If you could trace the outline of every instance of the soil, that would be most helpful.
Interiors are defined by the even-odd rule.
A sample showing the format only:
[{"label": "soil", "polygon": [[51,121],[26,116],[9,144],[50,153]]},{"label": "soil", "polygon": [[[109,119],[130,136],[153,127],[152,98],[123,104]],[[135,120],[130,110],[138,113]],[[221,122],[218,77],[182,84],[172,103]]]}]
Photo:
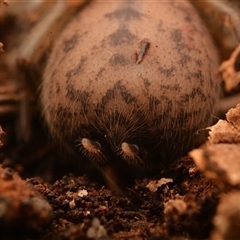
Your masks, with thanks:
[{"label": "soil", "polygon": [[[51,145],[43,131],[33,131],[39,134],[34,136],[36,140],[27,145],[23,144],[20,148],[18,144],[1,150],[1,159],[4,169],[1,169],[0,200],[1,209],[12,205],[2,212],[0,219],[1,225],[1,239],[205,239],[209,238],[213,227],[212,221],[219,201],[220,193],[219,188],[205,178],[197,169],[191,157],[184,157],[175,162],[168,171],[156,180],[148,178],[134,180],[134,184],[123,188],[121,196],[107,189],[104,184],[95,181],[84,175],[80,176],[71,173],[73,169],[63,168],[61,157]],[[169,179],[158,185],[158,180],[167,178]],[[29,211],[23,211],[27,202]],[[34,205],[36,197],[39,203]],[[21,179],[16,172],[20,173]]]},{"label": "soil", "polygon": [[[57,152],[57,148],[52,145],[37,118],[33,125],[34,136],[29,144],[13,143],[7,147],[3,147],[1,153],[2,171],[9,173],[17,177],[11,178],[2,177],[0,187],[1,205],[8,203],[15,206],[10,208],[2,214],[0,219],[1,225],[4,230],[4,239],[90,239],[135,239],[208,239],[214,227],[213,221],[221,194],[219,187],[215,185],[201,174],[191,158],[187,156],[178,160],[165,172],[154,178],[134,179],[133,184],[123,188],[121,196],[107,189],[103,182],[90,179],[85,175],[79,176],[75,170],[68,163],[72,159],[63,159],[61,152]],[[31,211],[42,214],[26,214],[21,210],[27,201],[31,207]],[[36,208],[31,199],[36,197],[42,200],[42,209]],[[12,122],[8,120],[2,125],[3,129],[12,129],[6,127]],[[3,187],[7,184],[15,185],[15,189]],[[9,136],[12,131],[8,131],[1,136]],[[157,181],[161,179],[166,180],[161,183]],[[23,196],[26,191],[30,192]],[[21,224],[16,224],[20,220]],[[51,208],[47,207],[49,203]]]}]

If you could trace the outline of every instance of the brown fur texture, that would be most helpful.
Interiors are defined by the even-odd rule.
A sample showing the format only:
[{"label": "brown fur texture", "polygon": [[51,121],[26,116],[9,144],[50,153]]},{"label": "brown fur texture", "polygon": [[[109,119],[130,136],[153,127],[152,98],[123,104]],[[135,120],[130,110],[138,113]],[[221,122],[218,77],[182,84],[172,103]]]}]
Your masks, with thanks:
[{"label": "brown fur texture", "polygon": [[[131,165],[144,167],[151,166],[153,162],[168,164],[171,160],[184,154],[199,142],[198,130],[210,125],[216,110],[216,104],[219,94],[219,84],[215,76],[218,64],[218,57],[209,35],[192,6],[186,1],[160,1],[98,2],[94,1],[78,14],[75,18],[64,30],[53,49],[44,74],[41,90],[41,101],[44,117],[54,140],[79,157],[85,156],[98,164],[107,163],[121,159]],[[88,147],[94,147],[88,153],[81,141]],[[138,54],[142,55],[139,62]]]}]

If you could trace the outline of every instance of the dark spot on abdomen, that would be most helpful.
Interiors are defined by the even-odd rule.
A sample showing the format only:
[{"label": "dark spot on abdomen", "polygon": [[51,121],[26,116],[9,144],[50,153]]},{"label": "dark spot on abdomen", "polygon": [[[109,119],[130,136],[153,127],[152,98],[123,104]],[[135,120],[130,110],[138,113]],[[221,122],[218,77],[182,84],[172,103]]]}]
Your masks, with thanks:
[{"label": "dark spot on abdomen", "polygon": [[110,39],[110,44],[113,46],[118,46],[124,44],[132,44],[134,39],[136,39],[136,36],[131,33],[127,28],[122,28],[118,29],[114,32],[108,36],[109,41]]},{"label": "dark spot on abdomen", "polygon": [[113,66],[119,65],[123,66],[128,64],[128,60],[122,55],[118,54],[115,54],[110,58],[109,63],[112,67]]}]

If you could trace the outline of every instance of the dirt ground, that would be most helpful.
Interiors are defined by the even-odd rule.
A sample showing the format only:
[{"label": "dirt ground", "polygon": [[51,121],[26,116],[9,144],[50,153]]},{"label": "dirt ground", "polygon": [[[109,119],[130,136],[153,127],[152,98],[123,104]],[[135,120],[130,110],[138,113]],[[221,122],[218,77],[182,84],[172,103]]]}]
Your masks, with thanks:
[{"label": "dirt ground", "polygon": [[[240,235],[239,226],[240,211],[239,204],[240,194],[239,190],[240,178],[239,136],[238,126],[240,117],[240,106],[231,110],[228,121],[221,120],[212,129],[209,141],[199,149],[194,150],[189,154],[196,160],[187,156],[178,160],[166,171],[154,178],[134,179],[133,183],[122,189],[121,195],[112,192],[106,188],[104,182],[91,179],[85,175],[72,174],[77,170],[72,169],[46,138],[47,136],[36,119],[34,141],[28,144],[21,145],[17,142],[1,149],[0,188],[0,204],[1,208],[0,223],[1,239],[192,239],[209,239],[213,240],[226,239],[238,239]],[[9,121],[2,125],[4,129],[8,129]],[[9,136],[10,132],[1,134],[3,141],[5,136]]]},{"label": "dirt ground", "polygon": [[[1,46],[7,55],[0,55],[0,190],[0,238],[4,240],[13,239],[39,240],[46,239],[127,239],[140,240],[144,239],[155,240],[236,240],[240,239],[240,105],[233,105],[225,117],[224,113],[209,130],[209,137],[207,142],[184,157],[177,159],[168,169],[152,177],[131,178],[131,173],[126,171],[120,176],[128,181],[118,192],[110,191],[101,177],[101,171],[87,170],[93,174],[82,174],[70,158],[66,156],[50,140],[37,106],[36,82],[30,83],[23,79],[31,79],[31,75],[40,73],[44,65],[29,65],[22,61],[14,68],[6,60],[6,56],[11,59],[15,52],[10,50],[15,49],[22,37],[37,21],[40,13],[34,10],[23,16],[13,11],[5,15],[1,12],[4,1],[0,1],[0,42],[8,43]],[[231,76],[238,77],[240,69],[239,62],[239,52],[236,53],[231,66],[227,65],[227,69],[235,73]],[[45,61],[43,56],[33,60],[34,64]],[[232,92],[239,94],[239,84]],[[19,82],[14,81],[17,74]]]},{"label": "dirt ground", "polygon": [[[0,171],[0,199],[1,211],[0,226],[2,239],[204,239],[209,238],[213,228],[213,221],[221,194],[220,189],[215,185],[203,177],[190,157],[183,158],[176,162],[162,177],[153,181],[149,179],[141,179],[135,180],[134,184],[124,189],[121,197],[110,191],[103,185],[88,179],[87,175],[79,176],[70,173],[63,172],[59,157],[49,145],[47,141],[43,141],[42,145],[37,147],[34,152],[32,145],[22,147],[22,149],[12,148],[8,153],[6,148],[1,151],[1,161],[4,167]],[[16,172],[20,172],[21,179]],[[159,183],[160,178],[163,182]]]}]

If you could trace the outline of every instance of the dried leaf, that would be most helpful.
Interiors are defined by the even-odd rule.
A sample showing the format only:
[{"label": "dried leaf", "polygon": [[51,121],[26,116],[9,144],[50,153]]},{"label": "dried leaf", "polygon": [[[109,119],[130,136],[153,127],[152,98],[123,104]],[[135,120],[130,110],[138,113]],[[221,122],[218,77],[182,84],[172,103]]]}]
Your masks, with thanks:
[{"label": "dried leaf", "polygon": [[236,129],[240,130],[240,104],[239,104],[234,108],[232,108],[227,112],[226,117],[228,121],[229,122],[233,124]]},{"label": "dried leaf", "polygon": [[225,144],[221,144],[211,145],[206,146],[202,149],[196,149],[190,152],[189,154],[193,159],[195,163],[198,167],[204,173],[207,178],[219,181],[222,183],[229,184],[233,186],[240,185],[240,144]]},{"label": "dried leaf", "polygon": [[162,178],[159,180],[150,181],[146,186],[151,192],[155,192],[157,191],[160,186],[161,188],[161,186],[171,182],[172,182],[174,181],[170,178]]},{"label": "dried leaf", "polygon": [[240,71],[237,71],[235,68],[235,64],[240,53],[240,45],[238,45],[238,46],[233,52],[229,59],[223,62],[222,63],[219,68],[218,70],[221,75],[223,80],[225,84],[225,90],[228,92],[232,91],[238,85],[240,81]]},{"label": "dried leaf", "polygon": [[216,124],[206,129],[210,129],[212,131],[209,131],[209,143],[217,144],[218,143],[240,143],[240,131],[231,123],[223,120],[219,120]]},{"label": "dried leaf", "polygon": [[213,222],[215,226],[215,229],[213,234],[211,238],[211,240],[235,239],[239,239],[240,233],[240,203],[239,205],[240,199],[240,193],[239,191],[235,191],[228,194],[222,196],[219,206],[217,208],[217,212],[214,218]]},{"label": "dried leaf", "polygon": [[227,112],[226,117],[227,121],[221,120],[219,120],[216,124],[212,126],[207,128],[209,130],[209,139],[208,143],[210,144],[225,143],[240,143],[240,104],[239,104],[234,108],[232,108]]}]

